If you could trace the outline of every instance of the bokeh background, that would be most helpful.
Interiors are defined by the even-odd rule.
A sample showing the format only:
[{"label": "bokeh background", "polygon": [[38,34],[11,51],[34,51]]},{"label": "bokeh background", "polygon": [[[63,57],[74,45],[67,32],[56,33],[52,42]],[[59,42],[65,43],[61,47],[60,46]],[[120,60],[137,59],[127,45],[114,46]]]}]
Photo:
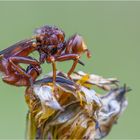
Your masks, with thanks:
[{"label": "bokeh background", "polygon": [[[78,33],[82,35],[92,53],[92,57],[89,61],[84,55],[82,58],[86,65],[85,67],[79,66],[78,65],[77,70],[82,70],[88,73],[93,73],[101,75],[105,77],[116,77],[120,80],[122,85],[125,83],[133,89],[127,96],[129,103],[129,105],[127,109],[119,120],[117,125],[114,126],[110,134],[106,139],[136,139],[140,138],[140,100],[139,86],[140,80],[140,62],[139,64],[140,56],[140,2],[97,2],[92,2],[0,2],[0,48],[1,50],[23,39],[31,37],[34,29],[46,24],[58,26],[64,30],[67,38],[74,33]],[[26,123],[26,114],[28,109],[24,99],[24,95],[25,87],[16,87],[5,84],[0,79],[0,139],[24,139]],[[66,71],[70,68],[71,62],[57,64],[60,70]],[[44,74],[51,70],[51,66],[44,63],[43,68]],[[34,58],[37,54],[32,54]]]}]

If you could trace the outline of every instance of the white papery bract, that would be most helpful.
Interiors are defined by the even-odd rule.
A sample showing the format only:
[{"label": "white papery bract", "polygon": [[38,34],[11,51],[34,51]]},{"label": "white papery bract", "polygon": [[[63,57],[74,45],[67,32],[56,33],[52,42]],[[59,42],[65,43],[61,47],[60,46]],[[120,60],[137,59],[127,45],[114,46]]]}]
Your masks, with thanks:
[{"label": "white papery bract", "polygon": [[53,91],[52,87],[45,85],[43,86],[34,86],[34,91],[36,95],[37,95],[40,100],[42,104],[50,107],[56,110],[63,110],[63,109],[58,102],[55,97],[53,93]]},{"label": "white papery bract", "polygon": [[81,89],[81,90],[84,94],[86,99],[86,102],[88,103],[97,102],[95,103],[99,105],[97,106],[101,106],[101,100],[100,99],[96,94],[95,90],[91,89],[87,89],[87,88],[82,86]]}]

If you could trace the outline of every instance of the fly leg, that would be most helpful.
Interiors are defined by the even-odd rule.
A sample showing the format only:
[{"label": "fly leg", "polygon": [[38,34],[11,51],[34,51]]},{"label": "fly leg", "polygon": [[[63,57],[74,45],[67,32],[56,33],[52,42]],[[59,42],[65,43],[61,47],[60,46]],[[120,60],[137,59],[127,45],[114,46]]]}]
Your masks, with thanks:
[{"label": "fly leg", "polygon": [[77,64],[79,61],[80,56],[76,54],[67,54],[60,56],[56,58],[55,57],[55,61],[61,61],[59,62],[69,60],[73,60],[73,64],[71,68],[68,72],[67,74],[70,79],[71,79],[70,75],[74,72],[75,69]]},{"label": "fly leg", "polygon": [[[79,60],[80,56],[76,54],[67,54],[60,56],[56,58],[55,57],[55,61],[61,61],[59,62],[69,60],[73,60],[73,64],[71,68],[68,72],[67,74],[70,80],[71,78],[71,76],[70,76],[74,71],[76,67],[77,63],[79,63]],[[79,85],[75,84],[77,90],[81,89],[80,88]]]},{"label": "fly leg", "polygon": [[55,57],[51,56],[50,56],[47,61],[48,61],[52,64],[53,74],[53,80],[54,92],[57,93],[56,79],[56,71],[57,71],[56,67],[56,63],[55,60],[56,62]]},{"label": "fly leg", "polygon": [[[56,67],[56,61],[60,61],[61,63],[61,61],[72,60],[74,61],[72,66],[68,73],[67,74],[70,79],[71,79],[70,75],[72,74],[76,67],[77,63],[79,63],[79,60],[80,56],[76,54],[67,54],[57,57],[52,56],[48,57],[47,62],[53,63],[52,64],[53,72],[53,80],[54,90],[57,94],[56,80],[56,70],[57,72]],[[80,86],[76,85],[78,89],[80,88],[78,87]]]},{"label": "fly leg", "polygon": [[9,62],[11,66],[11,67],[14,71],[19,73],[19,75],[22,75],[27,78],[28,81],[26,82],[28,83],[29,80],[30,85],[33,86],[33,80],[34,78],[29,73],[25,73],[27,72],[20,66],[19,67],[19,63],[28,64],[32,65],[34,67],[38,66],[39,68],[40,66],[40,65],[38,61],[30,57],[22,57],[18,56],[14,56],[9,58]]}]

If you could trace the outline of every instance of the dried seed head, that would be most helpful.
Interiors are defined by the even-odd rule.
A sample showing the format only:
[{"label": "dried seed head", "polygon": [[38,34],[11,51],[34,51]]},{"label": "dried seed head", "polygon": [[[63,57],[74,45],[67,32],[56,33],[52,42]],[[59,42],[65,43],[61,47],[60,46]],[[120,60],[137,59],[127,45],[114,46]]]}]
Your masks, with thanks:
[{"label": "dried seed head", "polygon": [[[31,134],[29,138],[50,139],[48,138],[55,139],[100,139],[106,136],[110,131],[115,121],[116,122],[120,115],[125,109],[127,105],[127,102],[125,98],[125,93],[129,90],[126,90],[126,86],[120,88],[116,85],[117,79],[106,79],[100,76],[91,74],[91,76],[81,71],[72,75],[71,81],[64,73],[57,72],[56,83],[58,90],[54,92],[53,89],[53,79],[51,74],[47,77],[37,81],[34,83],[34,87],[28,87],[25,95],[26,101],[29,107],[30,112],[30,116],[29,121],[31,125],[28,126],[32,127],[36,127],[34,133],[28,127],[28,133],[27,135]],[[104,90],[108,90],[110,92],[105,95],[97,94],[93,88],[92,90],[92,85],[96,86]],[[79,85],[78,89],[76,85]]]}]

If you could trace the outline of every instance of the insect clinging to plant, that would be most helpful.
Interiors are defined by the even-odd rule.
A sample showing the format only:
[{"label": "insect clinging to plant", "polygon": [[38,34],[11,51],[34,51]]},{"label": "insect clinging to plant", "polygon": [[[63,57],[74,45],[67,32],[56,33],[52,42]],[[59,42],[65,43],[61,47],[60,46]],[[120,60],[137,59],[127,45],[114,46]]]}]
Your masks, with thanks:
[{"label": "insect clinging to plant", "polygon": [[[5,82],[12,85],[19,86],[26,86],[33,85],[33,83],[36,79],[41,73],[41,69],[40,65],[45,62],[50,63],[52,64],[53,70],[53,83],[55,83],[56,75],[56,61],[61,61],[74,60],[73,64],[71,68],[68,72],[68,77],[71,77],[70,76],[74,70],[77,64],[77,63],[84,64],[79,60],[81,55],[81,54],[85,52],[87,53],[87,57],[90,57],[90,53],[85,44],[82,37],[80,35],[76,34],[71,37],[67,40],[65,40],[65,33],[60,29],[54,26],[49,26],[47,25],[36,29],[35,34],[34,36],[28,39],[19,42],[1,51],[0,52],[0,71],[4,74],[2,78],[4,82]],[[29,56],[33,51],[37,51],[40,55],[38,60]],[[19,63],[27,64],[28,65],[27,69],[22,68]]]}]

